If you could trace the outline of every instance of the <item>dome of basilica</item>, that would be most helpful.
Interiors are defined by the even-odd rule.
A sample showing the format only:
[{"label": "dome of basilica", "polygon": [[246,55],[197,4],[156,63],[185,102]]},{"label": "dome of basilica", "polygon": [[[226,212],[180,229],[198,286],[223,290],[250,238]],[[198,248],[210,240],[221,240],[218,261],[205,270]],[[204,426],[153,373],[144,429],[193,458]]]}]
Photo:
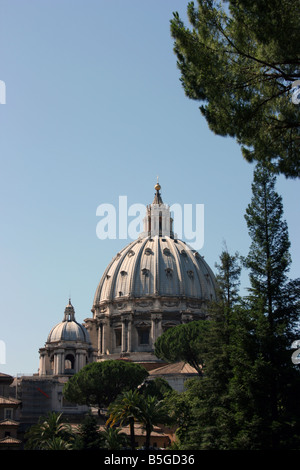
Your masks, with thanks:
[{"label": "dome of basilica", "polygon": [[91,342],[89,333],[85,327],[77,322],[75,318],[75,310],[70,300],[65,309],[63,320],[51,329],[44,347],[39,349],[40,355],[40,359],[39,376],[48,376],[69,375],[77,372],[88,363],[93,361],[95,356]]},{"label": "dome of basilica", "polygon": [[212,271],[201,255],[184,242],[174,237],[172,226],[172,220],[169,207],[163,204],[160,192],[161,187],[158,183],[155,187],[156,191],[154,201],[147,209],[147,213],[144,219],[144,231],[138,239],[129,244],[114,257],[107,267],[96,290],[94,298],[93,309],[105,302],[122,301],[126,298],[142,298],[152,296],[180,297],[207,300],[215,299],[215,279]]},{"label": "dome of basilica", "polygon": [[210,300],[215,298],[215,285],[214,276],[209,266],[200,255],[183,241],[166,236],[160,237],[156,236],[143,238],[139,238],[128,245],[116,255],[106,269],[96,290],[94,301],[94,308],[103,303],[115,301],[123,301],[130,298],[142,298],[152,296],[156,296]]},{"label": "dome of basilica", "polygon": [[135,362],[146,363],[157,363],[158,359],[154,355],[154,345],[157,338],[170,327],[183,323],[208,318],[208,303],[216,299],[216,281],[212,271],[202,256],[183,241],[177,238],[173,232],[173,222],[169,206],[163,203],[160,191],[161,187],[157,183],[153,203],[147,206],[144,222],[144,229],[140,236],[122,249],[107,266],[96,289],[92,306],[93,318],[85,318],[85,326],[89,331],[94,349],[98,351],[97,360],[124,358]]},{"label": "dome of basilica", "polygon": [[85,327],[80,324],[75,320],[75,313],[74,308],[69,299],[69,302],[65,309],[63,321],[54,326],[50,332],[48,336],[47,343],[52,343],[62,341],[71,341],[84,342],[89,343],[90,341],[89,334]]}]

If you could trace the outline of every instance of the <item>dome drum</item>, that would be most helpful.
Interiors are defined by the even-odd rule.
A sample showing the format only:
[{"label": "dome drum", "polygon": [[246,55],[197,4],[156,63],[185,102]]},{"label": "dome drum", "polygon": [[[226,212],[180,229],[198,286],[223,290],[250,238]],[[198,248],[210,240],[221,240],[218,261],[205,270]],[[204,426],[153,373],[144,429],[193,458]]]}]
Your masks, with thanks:
[{"label": "dome drum", "polygon": [[132,358],[138,354],[148,352],[148,362],[151,355],[153,361],[157,361],[154,355],[154,346],[155,342],[160,335],[168,329],[174,326],[194,320],[198,320],[207,318],[207,314],[203,312],[198,312],[184,311],[176,309],[172,306],[163,311],[145,309],[145,311],[133,309],[122,313],[118,312],[114,312],[110,314],[103,313],[96,313],[93,322],[93,326],[98,333],[97,337],[98,343],[98,359],[104,358],[123,357],[127,356]]}]

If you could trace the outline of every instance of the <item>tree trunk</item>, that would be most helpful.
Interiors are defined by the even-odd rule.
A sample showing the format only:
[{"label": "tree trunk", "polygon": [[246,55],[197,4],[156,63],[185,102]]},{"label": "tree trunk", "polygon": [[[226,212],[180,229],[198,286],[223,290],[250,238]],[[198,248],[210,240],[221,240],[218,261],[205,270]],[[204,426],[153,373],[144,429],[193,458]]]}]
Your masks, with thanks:
[{"label": "tree trunk", "polygon": [[130,436],[131,446],[132,450],[135,450],[135,440],[134,423],[134,419],[132,418],[129,419],[130,431]]},{"label": "tree trunk", "polygon": [[151,432],[151,428],[152,427],[146,426],[146,446],[145,444],[146,450],[149,450],[150,446],[150,440]]}]

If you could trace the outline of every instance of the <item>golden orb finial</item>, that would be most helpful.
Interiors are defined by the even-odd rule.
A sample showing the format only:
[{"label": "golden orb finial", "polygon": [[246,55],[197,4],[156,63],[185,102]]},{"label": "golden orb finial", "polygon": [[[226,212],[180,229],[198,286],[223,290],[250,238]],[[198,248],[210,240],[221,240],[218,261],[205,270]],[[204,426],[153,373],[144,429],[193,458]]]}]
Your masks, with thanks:
[{"label": "golden orb finial", "polygon": [[157,178],[157,182],[155,186],[155,190],[159,191],[161,188],[161,187],[158,181],[158,176]]}]

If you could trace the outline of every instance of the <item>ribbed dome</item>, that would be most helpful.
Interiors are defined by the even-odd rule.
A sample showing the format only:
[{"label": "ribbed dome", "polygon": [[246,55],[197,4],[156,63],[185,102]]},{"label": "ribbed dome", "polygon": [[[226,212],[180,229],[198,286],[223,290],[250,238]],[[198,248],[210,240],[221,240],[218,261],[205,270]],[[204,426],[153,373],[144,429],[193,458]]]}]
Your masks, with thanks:
[{"label": "ribbed dome", "polygon": [[94,298],[93,308],[103,302],[118,300],[124,298],[140,298],[150,296],[170,296],[180,298],[189,298],[207,300],[215,299],[215,283],[214,276],[210,268],[199,253],[192,249],[183,241],[166,236],[140,237],[128,245],[116,255],[106,269],[98,286]]},{"label": "ribbed dome", "polygon": [[65,309],[63,321],[54,326],[50,332],[48,336],[47,343],[51,343],[55,342],[64,341],[90,342],[89,334],[87,330],[80,324],[75,320],[75,312],[73,307],[70,301],[69,302]]},{"label": "ribbed dome", "polygon": [[97,350],[97,359],[101,360],[126,358],[131,361],[143,364],[151,368],[161,362],[154,354],[156,341],[165,331],[177,325],[209,318],[209,303],[216,298],[216,281],[212,271],[202,256],[174,234],[171,208],[163,202],[160,192],[161,186],[157,182],[153,203],[147,206],[142,232],[138,238],[127,245],[114,257],[105,270],[95,292],[92,309],[93,317],[85,319],[85,325],[90,333],[94,350]]}]

